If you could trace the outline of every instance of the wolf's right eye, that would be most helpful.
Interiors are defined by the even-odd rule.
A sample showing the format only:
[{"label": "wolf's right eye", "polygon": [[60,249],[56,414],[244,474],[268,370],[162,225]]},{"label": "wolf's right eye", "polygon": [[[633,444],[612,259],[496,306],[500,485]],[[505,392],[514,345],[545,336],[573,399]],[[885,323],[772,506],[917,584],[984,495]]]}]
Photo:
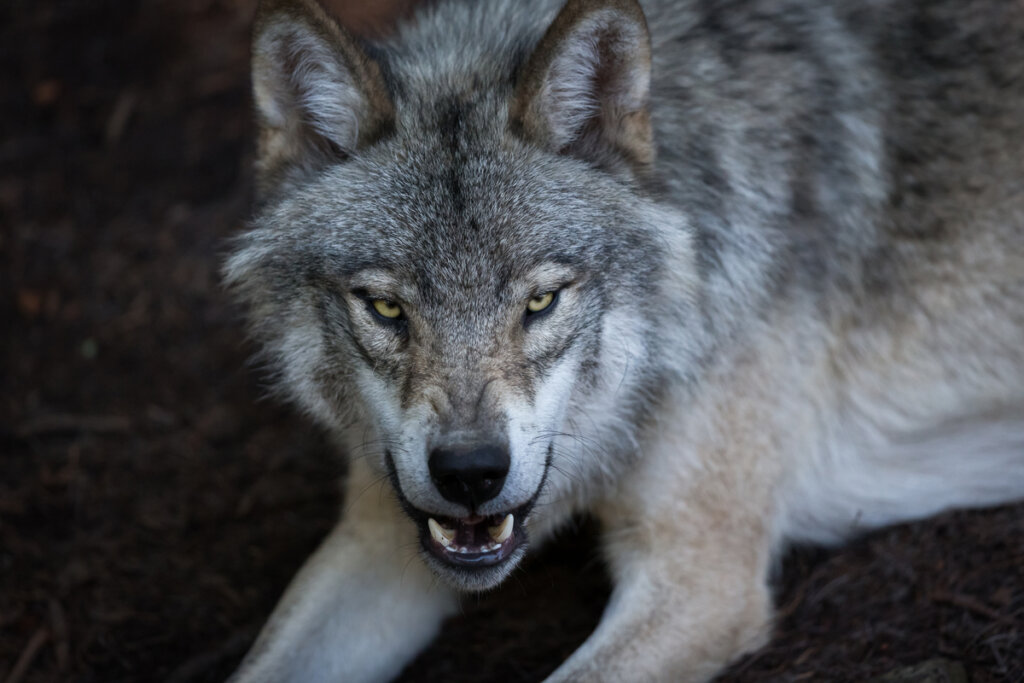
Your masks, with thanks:
[{"label": "wolf's right eye", "polygon": [[393,302],[385,299],[373,299],[370,303],[375,313],[383,318],[390,320],[399,320],[402,316],[402,310],[400,306]]}]

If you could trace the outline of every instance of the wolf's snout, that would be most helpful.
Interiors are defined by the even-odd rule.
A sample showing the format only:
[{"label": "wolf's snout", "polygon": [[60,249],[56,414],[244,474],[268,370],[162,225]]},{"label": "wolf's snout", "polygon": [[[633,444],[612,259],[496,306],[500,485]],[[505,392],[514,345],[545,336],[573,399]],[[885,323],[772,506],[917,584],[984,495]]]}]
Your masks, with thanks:
[{"label": "wolf's snout", "polygon": [[430,454],[428,465],[432,480],[440,493],[446,500],[464,505],[473,512],[481,504],[497,496],[501,490],[510,467],[509,449],[503,445],[485,444],[434,449]]}]

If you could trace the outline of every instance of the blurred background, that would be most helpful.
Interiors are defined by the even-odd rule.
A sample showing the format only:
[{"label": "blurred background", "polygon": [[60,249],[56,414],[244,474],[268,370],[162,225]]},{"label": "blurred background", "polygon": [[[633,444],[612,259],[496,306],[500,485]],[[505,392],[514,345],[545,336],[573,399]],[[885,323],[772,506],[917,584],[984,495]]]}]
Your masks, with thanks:
[{"label": "blurred background", "polygon": [[[288,409],[266,400],[239,321],[217,280],[226,241],[244,225],[252,195],[253,127],[248,88],[248,36],[253,0],[6,0],[0,4],[0,533],[0,683],[56,681],[220,681],[234,668],[295,571],[335,520],[342,464],[317,431]],[[724,681],[864,681],[903,665],[941,658],[962,662],[972,683],[1024,680],[1024,506],[947,516],[874,534],[839,551],[802,550],[789,554],[778,577],[779,629],[771,646],[733,668]],[[598,620],[609,589],[594,547],[594,526],[581,520],[493,594],[465,599],[462,614],[448,622],[440,640],[407,669],[403,681],[538,681],[585,638]],[[331,9],[360,36],[384,36],[410,9],[412,1],[334,2]]]}]

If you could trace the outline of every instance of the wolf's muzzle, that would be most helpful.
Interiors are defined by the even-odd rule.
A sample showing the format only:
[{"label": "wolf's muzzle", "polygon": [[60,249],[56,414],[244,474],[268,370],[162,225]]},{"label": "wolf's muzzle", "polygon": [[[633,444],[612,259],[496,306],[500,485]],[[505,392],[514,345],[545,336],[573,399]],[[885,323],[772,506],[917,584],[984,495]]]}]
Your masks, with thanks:
[{"label": "wolf's muzzle", "polygon": [[427,462],[431,478],[442,497],[451,502],[463,505],[473,512],[483,503],[496,497],[501,491],[510,466],[510,456],[508,446],[491,444],[472,445],[433,449]]}]

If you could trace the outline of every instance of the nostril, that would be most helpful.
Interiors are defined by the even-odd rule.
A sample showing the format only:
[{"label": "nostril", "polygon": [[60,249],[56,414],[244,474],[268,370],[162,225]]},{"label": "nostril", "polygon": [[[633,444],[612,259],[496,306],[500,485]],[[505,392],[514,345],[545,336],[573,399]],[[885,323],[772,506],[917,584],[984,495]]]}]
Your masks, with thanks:
[{"label": "nostril", "polygon": [[440,494],[446,499],[474,509],[480,504],[497,496],[509,471],[510,459],[507,447],[490,444],[437,448],[431,452],[428,463],[431,477]]}]

